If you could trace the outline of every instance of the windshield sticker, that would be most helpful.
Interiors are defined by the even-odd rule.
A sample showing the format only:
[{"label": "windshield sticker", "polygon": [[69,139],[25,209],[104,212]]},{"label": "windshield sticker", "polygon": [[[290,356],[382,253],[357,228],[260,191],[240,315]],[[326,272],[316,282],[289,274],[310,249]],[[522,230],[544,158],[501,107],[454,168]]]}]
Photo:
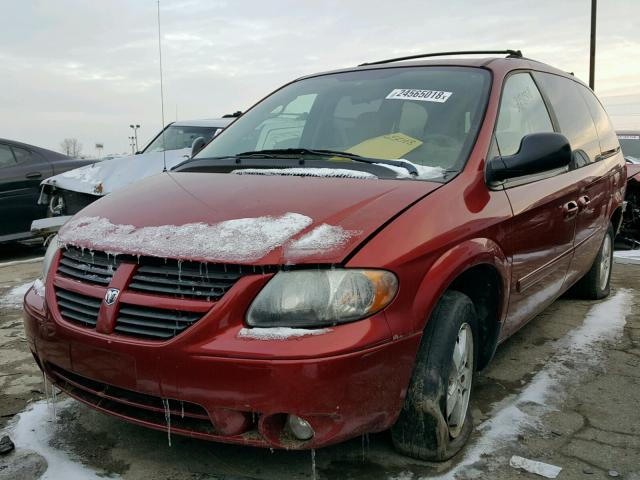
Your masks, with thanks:
[{"label": "windshield sticker", "polygon": [[390,99],[413,100],[443,103],[447,101],[452,94],[452,92],[430,90],[408,89],[394,89],[387,95],[386,99]]},{"label": "windshield sticker", "polygon": [[348,152],[367,157],[385,159],[396,159],[401,158],[411,151],[422,145],[423,142],[400,132],[397,132],[368,139],[348,149]]},{"label": "windshield sticker", "polygon": [[618,135],[618,139],[623,140],[640,140],[640,135]]}]

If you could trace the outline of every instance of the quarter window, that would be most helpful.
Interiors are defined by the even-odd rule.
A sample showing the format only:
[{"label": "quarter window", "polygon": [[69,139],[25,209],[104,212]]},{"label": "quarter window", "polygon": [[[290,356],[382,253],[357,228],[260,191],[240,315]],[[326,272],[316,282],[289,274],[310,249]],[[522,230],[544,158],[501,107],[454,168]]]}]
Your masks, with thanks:
[{"label": "quarter window", "polygon": [[600,153],[600,146],[595,126],[588,107],[579,90],[580,85],[572,80],[557,75],[544,73],[536,72],[535,77],[549,100],[559,123],[560,130],[568,139],[573,151],[582,150],[586,155],[574,155],[574,166],[579,167],[587,163],[594,162]]},{"label": "quarter window", "polygon": [[503,92],[495,135],[501,155],[512,155],[518,152],[523,137],[534,133],[553,132],[553,126],[541,95],[529,73],[519,73],[508,77]]},{"label": "quarter window", "polygon": [[0,144],[0,168],[15,165],[16,163],[11,148],[7,145]]},{"label": "quarter window", "polygon": [[580,84],[579,89],[589,109],[595,124],[600,143],[602,153],[614,151],[619,147],[617,136],[612,126],[608,116],[601,104],[592,91],[581,85]]}]

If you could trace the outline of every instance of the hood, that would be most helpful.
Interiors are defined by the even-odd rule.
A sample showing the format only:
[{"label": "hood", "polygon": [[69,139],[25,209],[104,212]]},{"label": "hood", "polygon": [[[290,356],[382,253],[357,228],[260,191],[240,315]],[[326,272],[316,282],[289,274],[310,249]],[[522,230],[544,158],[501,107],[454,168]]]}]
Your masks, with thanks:
[{"label": "hood", "polygon": [[640,173],[640,164],[631,164],[627,163],[626,165],[627,173],[627,178],[629,179],[633,178],[640,179],[639,175]]},{"label": "hood", "polygon": [[320,178],[273,176],[269,177],[205,173],[166,173],[150,177],[135,185],[93,203],[79,213],[59,231],[60,243],[109,252],[211,262],[262,265],[313,263],[340,263],[361,243],[394,216],[414,202],[441,186],[436,182],[339,178]]},{"label": "hood", "polygon": [[162,172],[164,167],[164,154],[166,154],[166,165],[168,170],[185,160],[191,153],[191,148],[176,150],[169,150],[165,152],[151,152],[106,160],[59,174],[44,180],[40,185],[48,185],[67,190],[95,195],[105,195],[146,177]]}]

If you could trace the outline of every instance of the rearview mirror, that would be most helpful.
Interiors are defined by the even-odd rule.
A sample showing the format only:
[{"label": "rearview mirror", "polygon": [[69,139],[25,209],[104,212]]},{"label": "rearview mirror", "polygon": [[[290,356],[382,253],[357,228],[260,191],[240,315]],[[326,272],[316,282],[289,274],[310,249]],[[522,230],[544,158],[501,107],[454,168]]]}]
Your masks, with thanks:
[{"label": "rearview mirror", "polygon": [[513,155],[496,157],[487,163],[485,175],[488,184],[497,184],[510,179],[548,172],[569,166],[572,159],[572,151],[568,139],[560,133],[537,133],[524,136],[521,142],[519,151]]},{"label": "rearview mirror", "polygon": [[194,157],[206,144],[207,143],[205,138],[203,137],[198,137],[193,141],[191,149],[191,157]]}]

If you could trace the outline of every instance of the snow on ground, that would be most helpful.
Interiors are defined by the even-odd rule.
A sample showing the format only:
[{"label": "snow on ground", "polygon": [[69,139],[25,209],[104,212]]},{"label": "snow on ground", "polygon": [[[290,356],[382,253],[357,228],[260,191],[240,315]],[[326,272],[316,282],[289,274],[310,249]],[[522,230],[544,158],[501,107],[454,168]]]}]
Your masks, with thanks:
[{"label": "snow on ground", "polygon": [[[481,435],[467,447],[459,464],[446,474],[433,478],[440,480],[452,480],[481,460],[482,455],[495,455],[500,448],[517,441],[518,435],[527,429],[535,427],[541,414],[556,409],[555,405],[562,401],[566,388],[579,380],[581,369],[586,370],[596,365],[606,344],[621,337],[626,320],[626,315],[631,313],[631,293],[627,290],[620,290],[615,295],[591,308],[582,325],[572,331],[556,342],[554,355],[532,379],[520,393],[505,399],[496,405],[486,421],[478,427]],[[568,360],[572,364],[571,368],[564,365]],[[531,405],[537,407],[537,411],[532,411]],[[412,474],[406,479],[414,479]]]},{"label": "snow on ground", "polygon": [[636,250],[618,250],[614,252],[614,262],[622,264],[640,264],[640,249]]},{"label": "snow on ground", "polygon": [[17,286],[13,288],[0,297],[0,306],[11,308],[22,308],[23,299],[28,289],[32,286],[34,282],[29,282],[24,284]]},{"label": "snow on ground", "polygon": [[312,224],[312,219],[299,213],[286,213],[277,217],[268,216],[228,220],[214,224],[198,223],[142,227],[114,224],[104,217],[83,217],[71,220],[59,231],[59,242],[63,245],[68,244],[115,253],[125,252],[130,254],[207,261],[255,261],[282,245],[293,236]]},{"label": "snow on ground", "polygon": [[17,265],[21,264],[32,263],[41,261],[45,258],[43,257],[38,257],[34,258],[29,259],[12,261],[0,263],[0,267],[5,267]]},{"label": "snow on ground", "polygon": [[[32,404],[23,412],[18,415],[15,424],[10,424],[10,435],[18,449],[27,449],[35,451],[46,459],[48,466],[46,471],[40,480],[103,480],[105,475],[100,475],[85,466],[77,459],[73,458],[64,451],[50,446],[50,442],[55,434],[56,428],[53,407],[48,401],[43,400]],[[58,411],[67,407],[75,401],[67,399],[54,406]],[[109,478],[119,478],[110,474]]]},{"label": "snow on ground", "polygon": [[259,340],[286,340],[292,338],[325,334],[331,331],[330,329],[300,329],[285,327],[274,327],[272,328],[243,328],[239,331],[238,336],[240,338]]},{"label": "snow on ground", "polygon": [[276,176],[276,175],[287,176],[316,177],[338,177],[364,179],[377,179],[378,177],[371,173],[347,169],[321,168],[306,168],[260,169],[248,168],[234,170],[230,173],[241,175],[253,175]]},{"label": "snow on ground", "polygon": [[323,224],[318,226],[298,239],[288,244],[285,254],[288,257],[300,257],[311,254],[334,249],[339,248],[352,237],[361,233],[360,231],[352,231],[346,230],[340,226]]}]

